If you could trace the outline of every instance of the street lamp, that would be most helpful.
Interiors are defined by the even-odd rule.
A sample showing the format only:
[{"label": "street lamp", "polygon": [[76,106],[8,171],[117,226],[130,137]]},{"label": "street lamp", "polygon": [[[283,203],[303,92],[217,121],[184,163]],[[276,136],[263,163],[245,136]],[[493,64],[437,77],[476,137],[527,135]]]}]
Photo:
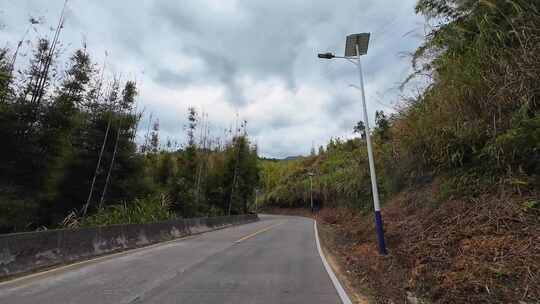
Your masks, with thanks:
[{"label": "street lamp", "polygon": [[314,173],[312,172],[308,172],[308,174],[310,181],[310,198],[311,210],[312,214],[314,212],[313,195],[313,187],[312,178],[314,175]]},{"label": "street lamp", "polygon": [[361,33],[346,36],[345,56],[336,56],[332,53],[321,53],[317,56],[322,59],[329,59],[338,58],[345,59],[356,65],[359,71],[359,76],[363,107],[364,120],[366,129],[365,131],[368,154],[371,181],[372,187],[374,208],[375,212],[375,223],[378,242],[379,252],[383,255],[387,254],[386,246],[384,238],[384,232],[382,219],[380,211],[380,206],[378,189],[376,180],[376,176],[372,146],[369,130],[369,123],[365,98],[364,82],[361,63],[361,56],[367,54],[368,47],[369,43],[370,33]]}]

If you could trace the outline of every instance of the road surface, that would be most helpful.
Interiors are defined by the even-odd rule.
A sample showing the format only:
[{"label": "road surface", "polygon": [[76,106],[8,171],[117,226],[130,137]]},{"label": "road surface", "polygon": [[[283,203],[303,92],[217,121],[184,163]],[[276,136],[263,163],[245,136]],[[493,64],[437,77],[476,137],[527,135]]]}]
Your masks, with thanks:
[{"label": "road surface", "polygon": [[0,303],[18,304],[73,303],[83,304],[88,303],[180,303],[184,304],[219,303],[295,303],[342,303],[318,253],[312,220],[306,218],[262,215],[261,220],[257,222],[202,234],[124,253],[117,254],[65,267],[7,282],[0,283]]}]

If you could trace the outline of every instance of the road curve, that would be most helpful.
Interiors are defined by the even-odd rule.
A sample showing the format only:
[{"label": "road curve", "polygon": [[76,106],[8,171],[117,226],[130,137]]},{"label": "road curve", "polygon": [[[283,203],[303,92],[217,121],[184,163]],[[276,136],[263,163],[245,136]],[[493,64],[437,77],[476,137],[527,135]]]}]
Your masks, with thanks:
[{"label": "road curve", "polygon": [[298,217],[262,215],[260,221],[203,234],[158,245],[79,264],[8,282],[0,283],[0,303],[20,304],[27,303],[93,303],[180,303],[184,304],[219,303],[295,303],[337,303],[341,302],[317,251],[312,220]]}]

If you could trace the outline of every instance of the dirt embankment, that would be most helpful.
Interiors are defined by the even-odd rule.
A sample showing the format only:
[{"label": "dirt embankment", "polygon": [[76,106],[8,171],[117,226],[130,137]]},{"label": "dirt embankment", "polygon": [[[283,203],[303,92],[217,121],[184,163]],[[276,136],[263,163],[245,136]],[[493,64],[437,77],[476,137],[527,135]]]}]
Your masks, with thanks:
[{"label": "dirt embankment", "polygon": [[500,191],[495,195],[491,194],[468,200],[456,199],[437,204],[438,186],[434,184],[427,187],[406,191],[399,194],[382,209],[389,255],[382,257],[377,252],[372,214],[362,215],[347,209],[326,209],[321,211],[318,216],[322,238],[326,248],[333,254],[355,288],[368,296],[376,303],[406,303],[410,302],[447,303],[540,303],[540,208],[539,197],[534,195],[521,195]]}]

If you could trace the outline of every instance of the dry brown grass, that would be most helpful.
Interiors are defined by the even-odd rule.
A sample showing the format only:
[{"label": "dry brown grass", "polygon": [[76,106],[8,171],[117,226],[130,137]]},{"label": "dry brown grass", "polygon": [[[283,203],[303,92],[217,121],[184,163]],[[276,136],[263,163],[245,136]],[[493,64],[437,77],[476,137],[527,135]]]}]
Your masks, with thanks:
[{"label": "dry brown grass", "polygon": [[382,258],[377,251],[372,216],[362,216],[349,210],[328,209],[321,211],[319,218],[323,224],[325,242],[336,255],[338,259],[354,278],[358,288],[371,290],[373,299],[378,303],[405,303],[407,291],[435,303],[523,303],[538,303],[540,299],[540,210],[533,208],[524,208],[523,202],[539,199],[536,195],[519,195],[501,191],[496,194],[487,194],[471,200],[449,200],[438,206],[433,205],[439,188],[436,183],[423,188],[402,192],[386,205],[383,212],[389,255]]}]

